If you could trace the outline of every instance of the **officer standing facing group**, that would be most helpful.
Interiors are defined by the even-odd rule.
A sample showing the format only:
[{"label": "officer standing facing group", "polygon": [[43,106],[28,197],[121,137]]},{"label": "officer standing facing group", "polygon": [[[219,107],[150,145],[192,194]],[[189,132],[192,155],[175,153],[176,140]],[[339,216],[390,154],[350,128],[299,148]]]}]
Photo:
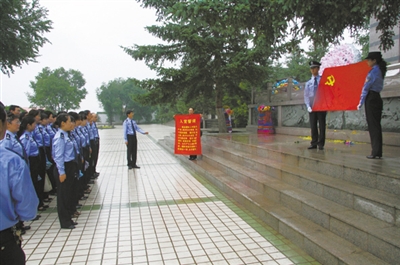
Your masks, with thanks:
[{"label": "officer standing facing group", "polygon": [[[20,154],[0,146],[0,236],[0,264],[15,264],[13,265],[25,264],[25,254],[21,247],[21,238],[16,226],[20,221],[25,221],[32,220],[36,215],[36,210],[39,203],[30,176],[29,169],[24,159]],[[6,120],[7,116],[3,105],[0,101],[0,140],[3,140],[6,129]]]},{"label": "officer standing facing group", "polygon": [[125,143],[127,147],[127,161],[128,169],[133,169],[131,168],[139,169],[140,167],[136,164],[137,158],[137,135],[136,137],[137,132],[141,133],[142,134],[147,134],[149,133],[142,130],[142,129],[138,127],[135,120],[133,120],[134,113],[131,109],[126,112],[127,119],[123,122],[123,130]]}]

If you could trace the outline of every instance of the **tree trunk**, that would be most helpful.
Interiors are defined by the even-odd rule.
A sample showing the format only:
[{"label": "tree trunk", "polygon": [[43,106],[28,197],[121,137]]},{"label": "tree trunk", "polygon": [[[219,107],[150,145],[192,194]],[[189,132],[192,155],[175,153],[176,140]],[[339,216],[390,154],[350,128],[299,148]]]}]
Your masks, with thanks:
[{"label": "tree trunk", "polygon": [[225,122],[224,110],[222,104],[223,93],[222,92],[217,86],[216,89],[216,113],[218,117],[218,125],[219,133],[227,133],[226,120]]}]

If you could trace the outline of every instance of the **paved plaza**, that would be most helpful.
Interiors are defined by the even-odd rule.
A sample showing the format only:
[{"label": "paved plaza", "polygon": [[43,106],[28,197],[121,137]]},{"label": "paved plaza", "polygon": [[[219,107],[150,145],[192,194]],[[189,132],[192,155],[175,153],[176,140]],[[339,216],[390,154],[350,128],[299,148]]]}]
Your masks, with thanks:
[{"label": "paved plaza", "polygon": [[149,132],[149,136],[138,134],[138,163],[140,169],[128,170],[126,159],[126,147],[123,140],[122,127],[100,131],[100,154],[97,169],[100,173],[87,200],[82,201],[81,215],[75,220],[78,224],[75,230],[60,229],[56,207],[56,200],[50,203],[50,208],[40,213],[42,217],[37,221],[24,223],[33,227],[24,236],[23,246],[28,265],[41,264],[172,264],[320,264],[243,208],[222,194],[207,181],[185,167],[174,157],[157,144],[158,140],[173,132],[174,128],[160,125],[139,125],[144,130]]}]

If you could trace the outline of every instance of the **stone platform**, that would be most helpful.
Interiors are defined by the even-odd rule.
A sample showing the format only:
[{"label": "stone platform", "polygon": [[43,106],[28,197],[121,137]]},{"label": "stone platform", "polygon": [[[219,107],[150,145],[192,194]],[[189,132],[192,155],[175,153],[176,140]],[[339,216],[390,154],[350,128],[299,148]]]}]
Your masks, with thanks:
[{"label": "stone platform", "polygon": [[[185,156],[177,156],[181,161],[206,178],[217,187],[293,242],[323,264],[396,264],[400,258],[400,147],[392,146],[383,146],[383,159],[370,160],[365,157],[370,154],[370,144],[355,142],[347,145],[341,140],[326,141],[325,150],[308,150],[310,138],[285,135],[265,135],[246,133],[218,134],[209,134],[205,133],[202,138],[203,155],[198,157],[197,161],[189,161]],[[173,152],[174,137],[172,133],[161,142],[168,151]]]}]

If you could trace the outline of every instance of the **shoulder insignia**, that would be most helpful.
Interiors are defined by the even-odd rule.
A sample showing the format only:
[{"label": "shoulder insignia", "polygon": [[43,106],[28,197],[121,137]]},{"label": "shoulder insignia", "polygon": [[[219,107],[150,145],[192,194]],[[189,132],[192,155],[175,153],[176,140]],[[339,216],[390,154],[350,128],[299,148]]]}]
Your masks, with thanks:
[{"label": "shoulder insignia", "polygon": [[64,134],[62,133],[60,133],[60,138],[63,139],[64,139]]},{"label": "shoulder insignia", "polygon": [[39,131],[42,132],[43,128],[42,130],[42,127],[39,127]]},{"label": "shoulder insignia", "polygon": [[27,134],[25,134],[25,138],[28,139],[29,139],[29,135]]},{"label": "shoulder insignia", "polygon": [[6,133],[6,139],[9,140],[11,139],[11,137],[9,133]]}]

